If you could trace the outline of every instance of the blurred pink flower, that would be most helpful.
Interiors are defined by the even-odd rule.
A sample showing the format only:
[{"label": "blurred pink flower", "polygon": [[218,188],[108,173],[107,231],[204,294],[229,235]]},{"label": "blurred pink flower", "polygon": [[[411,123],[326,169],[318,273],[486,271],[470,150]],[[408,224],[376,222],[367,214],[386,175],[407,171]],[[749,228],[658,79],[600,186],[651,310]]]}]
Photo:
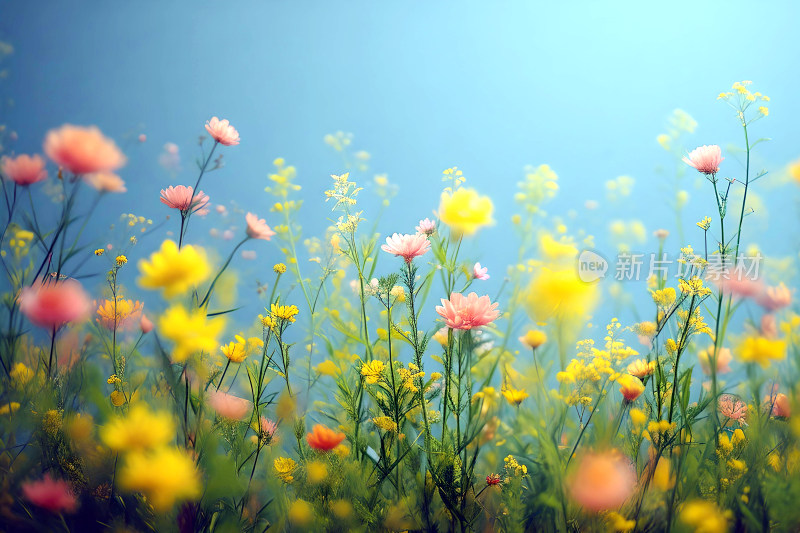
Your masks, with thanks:
[{"label": "blurred pink flower", "polygon": [[228,229],[223,232],[222,236],[224,240],[229,240],[233,239],[234,235],[234,233],[232,230]]},{"label": "blurred pink flower", "polygon": [[23,288],[19,297],[19,304],[21,312],[35,325],[48,329],[58,328],[66,323],[79,321],[88,317],[91,311],[91,301],[78,280],[68,279],[60,282],[50,281],[46,283],[36,282],[33,286]]},{"label": "blurred pink flower", "polygon": [[449,300],[441,299],[442,306],[436,306],[437,313],[444,318],[448,327],[455,329],[468,330],[489,324],[499,317],[498,303],[492,303],[488,295],[478,297],[476,293],[472,292],[466,298],[460,293],[452,293]]},{"label": "blurred pink flower", "polygon": [[141,134],[138,136],[138,140],[141,144],[142,143],[146,142],[147,138],[146,134]]},{"label": "blurred pink flower", "polygon": [[226,212],[226,208],[224,205],[220,204],[215,206],[215,209],[218,214],[224,215]]},{"label": "blurred pink flower", "polygon": [[221,391],[211,391],[208,396],[208,403],[216,412],[220,417],[236,420],[240,420],[246,417],[250,410],[252,405],[250,401]]},{"label": "blurred pink flower", "polygon": [[242,259],[247,260],[254,260],[257,258],[257,254],[255,250],[242,250],[241,255]]},{"label": "blurred pink flower", "polygon": [[1,162],[1,170],[6,176],[18,185],[23,186],[27,186],[43,180],[47,178],[47,172],[45,168],[45,160],[38,154],[31,156],[25,154],[21,154],[14,158],[3,156]]},{"label": "blurred pink flower", "polygon": [[275,233],[266,223],[264,219],[260,219],[254,214],[248,212],[246,215],[247,230],[246,228],[247,237],[269,241]]},{"label": "blurred pink flower", "polygon": [[573,500],[585,509],[594,512],[619,509],[633,493],[637,480],[635,470],[627,457],[615,450],[604,452],[589,452],[584,455],[567,481],[568,490]]},{"label": "blurred pink flower", "polygon": [[[728,373],[732,370],[729,365],[732,360],[731,350],[727,348],[721,347],[717,349],[716,364],[716,374],[723,374]],[[698,360],[705,375],[710,375],[711,371],[711,362],[714,352],[714,346],[712,345],[698,353]]]},{"label": "blurred pink flower", "polygon": [[791,415],[791,407],[789,399],[785,394],[778,392],[778,386],[776,383],[772,388],[771,394],[764,397],[763,403],[765,412],[769,413],[773,416],[785,418],[789,418]]},{"label": "blurred pink flower", "polygon": [[436,223],[427,218],[424,219],[419,221],[419,225],[415,227],[417,233],[422,234],[429,236],[436,232]]},{"label": "blurred pink flower", "polygon": [[109,172],[99,172],[97,173],[87,174],[83,176],[84,181],[100,192],[109,192],[120,193],[127,192],[124,181],[116,174]]},{"label": "blurred pink flower", "polygon": [[169,207],[180,211],[184,214],[191,212],[199,212],[209,201],[209,197],[202,190],[195,194],[192,187],[188,187],[181,185],[169,187],[160,191],[161,196],[160,201]]},{"label": "blurred pink flower", "polygon": [[425,234],[402,234],[394,233],[391,237],[387,237],[386,244],[382,245],[381,249],[396,256],[402,256],[407,263],[411,263],[414,257],[421,256],[430,250],[430,242]]},{"label": "blurred pink flower", "polygon": [[790,305],[792,300],[792,294],[790,290],[782,281],[778,286],[768,287],[757,298],[756,302],[767,310],[772,312]]},{"label": "blurred pink flower", "polygon": [[57,164],[75,174],[86,174],[100,172],[111,172],[123,166],[127,160],[112,140],[105,137],[97,127],[83,127],[66,124],[57,130],[51,130],[47,133],[44,144],[44,150],[47,156]]},{"label": "blurred pink flower", "polygon": [[231,125],[227,119],[221,121],[215,116],[206,123],[205,128],[210,135],[215,139],[215,141],[227,146],[234,145],[238,145],[240,140],[237,130]]},{"label": "blurred pink flower", "polygon": [[140,321],[140,326],[142,333],[146,334],[150,332],[154,327],[153,323],[143,312]]},{"label": "blurred pink flower", "polygon": [[728,419],[736,421],[741,425],[745,425],[745,420],[747,413],[747,405],[742,400],[735,396],[728,394],[723,394],[718,401],[718,409],[720,413]]},{"label": "blurred pink flower", "polygon": [[484,267],[482,268],[480,263],[476,262],[473,268],[473,275],[475,279],[482,280],[487,280],[491,277],[488,274],[488,267]]},{"label": "blurred pink flower", "polygon": [[32,503],[37,506],[55,513],[72,513],[76,511],[78,502],[77,498],[73,492],[69,483],[63,480],[53,480],[48,472],[42,479],[38,481],[27,481],[22,484],[22,491],[25,498]]},{"label": "blurred pink flower", "polygon": [[747,276],[739,276],[734,274],[727,278],[712,279],[711,281],[718,286],[725,295],[731,295],[742,298],[756,298],[764,292],[764,287],[763,283]]},{"label": "blurred pink flower", "polygon": [[688,154],[688,156],[681,159],[686,163],[704,174],[715,174],[718,172],[720,163],[724,159],[721,155],[721,148],[716,145],[705,145],[697,148]]},{"label": "blurred pink flower", "polygon": [[778,331],[777,322],[774,314],[768,313],[762,316],[760,324],[760,330],[763,336],[769,339],[776,339],[778,336]]}]

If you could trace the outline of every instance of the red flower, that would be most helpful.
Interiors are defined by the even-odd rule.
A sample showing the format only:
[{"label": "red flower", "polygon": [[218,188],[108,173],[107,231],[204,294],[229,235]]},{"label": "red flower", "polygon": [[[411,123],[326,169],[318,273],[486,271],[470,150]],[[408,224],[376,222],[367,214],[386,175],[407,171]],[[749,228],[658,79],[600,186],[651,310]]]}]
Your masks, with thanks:
[{"label": "red flower", "polygon": [[495,473],[491,474],[486,477],[486,481],[487,485],[492,486],[501,484],[501,479],[499,475]]},{"label": "red flower", "polygon": [[25,498],[36,506],[43,508],[55,513],[60,513],[64,512],[69,513],[75,512],[77,505],[77,498],[73,493],[69,484],[63,480],[53,480],[48,472],[40,481],[30,481],[22,484],[22,491]]},{"label": "red flower", "polygon": [[313,428],[311,433],[306,434],[306,438],[308,443],[311,448],[321,451],[329,451],[337,447],[345,438],[345,434],[340,432],[335,431],[321,424],[316,424]]}]

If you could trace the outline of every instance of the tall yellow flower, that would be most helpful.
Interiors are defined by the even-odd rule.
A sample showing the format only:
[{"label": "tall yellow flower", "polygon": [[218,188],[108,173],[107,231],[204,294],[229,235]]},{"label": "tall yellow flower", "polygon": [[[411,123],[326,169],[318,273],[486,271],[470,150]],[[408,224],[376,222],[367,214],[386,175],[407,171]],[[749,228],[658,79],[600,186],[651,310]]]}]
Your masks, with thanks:
[{"label": "tall yellow flower", "polygon": [[204,310],[200,309],[188,311],[179,303],[169,308],[159,319],[159,330],[164,337],[174,342],[175,346],[172,357],[174,362],[183,362],[192,354],[204,351],[209,353],[218,348],[219,344],[217,339],[224,328],[225,321],[221,318],[208,319]]},{"label": "tall yellow flower", "polygon": [[147,289],[163,289],[166,299],[183,293],[207,279],[210,274],[210,268],[202,248],[186,245],[179,250],[177,244],[171,240],[165,240],[162,244],[160,250],[153,253],[148,260],[144,259],[139,261],[138,266],[142,275],[138,281],[141,286]]},{"label": "tall yellow flower", "polygon": [[171,447],[161,447],[155,450],[147,452],[136,451],[128,453],[118,475],[120,487],[126,490],[143,492],[156,510],[161,512],[169,510],[179,501],[198,499],[202,493],[200,477],[194,462],[183,450]]},{"label": "tall yellow flower", "polygon": [[438,213],[440,220],[450,227],[451,231],[461,234],[471,235],[484,226],[492,224],[493,203],[488,196],[481,196],[473,189],[460,188],[451,193],[446,191],[442,193]]},{"label": "tall yellow flower", "polygon": [[115,451],[125,451],[157,448],[169,443],[175,436],[175,425],[172,417],[169,412],[151,412],[147,406],[142,404],[137,404],[132,406],[127,416],[116,418],[101,429],[100,436],[104,443],[111,449]]}]

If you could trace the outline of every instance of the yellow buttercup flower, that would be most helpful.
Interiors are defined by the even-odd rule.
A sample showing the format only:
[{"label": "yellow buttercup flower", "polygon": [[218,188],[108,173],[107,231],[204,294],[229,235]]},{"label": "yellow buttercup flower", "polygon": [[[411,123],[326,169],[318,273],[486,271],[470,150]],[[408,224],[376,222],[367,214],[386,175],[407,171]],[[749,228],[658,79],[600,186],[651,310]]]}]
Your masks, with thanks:
[{"label": "yellow buttercup flower", "polygon": [[199,309],[188,311],[179,304],[168,309],[159,319],[159,331],[166,338],[174,342],[175,346],[172,357],[174,362],[183,362],[192,354],[200,352],[211,352],[219,346],[217,339],[224,327],[224,319],[220,318],[207,319],[205,310]]},{"label": "yellow buttercup flower", "polygon": [[197,499],[203,494],[200,477],[193,459],[183,450],[172,447],[161,447],[151,451],[137,451],[126,454],[124,462],[118,473],[119,486],[125,490],[141,492],[145,494],[150,502],[157,511],[163,512],[169,510],[178,502]]},{"label": "yellow buttercup flower", "polygon": [[175,435],[175,426],[172,415],[168,412],[152,412],[147,406],[140,403],[132,406],[127,416],[115,418],[100,430],[100,436],[103,442],[111,449],[115,451],[126,451],[157,448],[171,442]]},{"label": "yellow buttercup flower", "polygon": [[529,397],[529,394],[522,390],[515,389],[510,387],[507,387],[502,390],[503,395],[510,405],[519,406],[521,402],[525,399]]},{"label": "yellow buttercup flower", "polygon": [[219,348],[229,361],[235,363],[240,363],[244,361],[247,355],[246,351],[246,347],[242,344],[235,342],[230,342],[226,345],[223,345]]},{"label": "yellow buttercup flower", "polygon": [[733,351],[742,362],[754,362],[759,364],[763,368],[767,368],[773,360],[783,360],[786,356],[786,350],[787,348],[785,340],[772,340],[762,336],[749,336]]},{"label": "yellow buttercup flower", "polygon": [[163,289],[165,298],[170,298],[183,293],[207,279],[210,274],[210,268],[207,262],[202,248],[186,245],[179,250],[176,243],[170,240],[165,240],[162,244],[160,250],[153,253],[148,260],[143,259],[139,261],[138,266],[142,276],[138,279],[140,286],[149,289]]},{"label": "yellow buttercup flower", "polygon": [[535,349],[544,344],[547,340],[547,335],[543,331],[539,330],[534,330],[532,329],[527,331],[525,335],[519,338],[520,342],[521,342],[530,348]]},{"label": "yellow buttercup flower", "polygon": [[488,196],[481,196],[473,189],[460,188],[451,193],[446,191],[442,193],[438,213],[441,222],[449,226],[452,232],[460,234],[471,235],[482,227],[492,224],[493,203]]},{"label": "yellow buttercup flower", "polygon": [[275,319],[279,319],[286,320],[291,323],[294,323],[296,319],[296,316],[299,312],[298,308],[294,305],[288,305],[290,306],[273,304],[271,306],[271,316]]}]

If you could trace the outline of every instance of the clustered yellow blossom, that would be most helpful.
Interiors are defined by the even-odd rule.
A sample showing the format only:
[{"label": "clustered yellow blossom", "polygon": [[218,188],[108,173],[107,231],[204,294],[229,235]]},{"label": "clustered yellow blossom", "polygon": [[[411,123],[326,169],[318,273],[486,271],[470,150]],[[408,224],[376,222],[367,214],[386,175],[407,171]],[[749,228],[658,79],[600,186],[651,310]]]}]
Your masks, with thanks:
[{"label": "clustered yellow blossom", "polygon": [[120,267],[126,264],[128,261],[127,257],[124,255],[118,255],[115,260],[116,266]]},{"label": "clustered yellow blossom", "polygon": [[296,321],[296,317],[299,313],[299,309],[294,305],[284,305],[272,304],[270,311],[271,317],[275,320],[281,320],[286,321],[289,323],[293,323]]},{"label": "clustered yellow blossom", "polygon": [[403,384],[401,385],[412,392],[416,392],[419,390],[414,381],[425,377],[425,372],[419,370],[419,367],[413,363],[409,363],[408,369],[402,367],[398,368],[398,374]]},{"label": "clustered yellow blossom", "polygon": [[697,226],[705,231],[709,230],[712,220],[711,218],[706,216],[700,221],[696,223]]},{"label": "clustered yellow blossom", "polygon": [[688,279],[679,278],[678,282],[679,288],[683,294],[686,294],[691,296],[704,297],[711,294],[711,289],[705,286],[702,279],[696,275]]},{"label": "clustered yellow blossom", "polygon": [[287,266],[283,263],[278,263],[273,266],[273,271],[277,274],[284,274],[287,270]]},{"label": "clustered yellow blossom", "polygon": [[375,384],[381,379],[385,365],[381,360],[374,360],[372,361],[363,363],[361,369],[361,375],[364,376],[367,384]]},{"label": "clustered yellow blossom", "polygon": [[745,80],[746,81],[736,82],[732,85],[732,90],[727,92],[721,92],[717,98],[725,101],[735,110],[738,117],[743,125],[749,124],[755,120],[769,115],[769,109],[764,105],[757,105],[757,113],[753,118],[747,119],[746,112],[750,106],[760,102],[762,103],[771,101],[769,97],[759,92],[751,92],[748,88],[753,82]]},{"label": "clustered yellow blossom", "polygon": [[259,349],[263,347],[263,342],[260,338],[252,337],[246,339],[239,335],[235,335],[235,342],[229,342],[228,344],[220,346],[220,350],[230,362],[237,363],[243,362],[247,356],[256,353]]},{"label": "clustered yellow blossom", "polygon": [[285,483],[291,483],[294,479],[293,474],[297,466],[296,462],[292,458],[278,457],[273,461],[273,467],[278,478]]},{"label": "clustered yellow blossom", "polygon": [[504,463],[506,472],[509,477],[522,477],[527,475],[527,469],[526,465],[520,464],[512,455],[508,455],[508,456],[504,458]]},{"label": "clustered yellow blossom", "polygon": [[391,432],[395,432],[398,428],[396,423],[390,417],[386,416],[381,416],[372,418],[372,422],[379,428],[385,431]]},{"label": "clustered yellow blossom", "polygon": [[673,287],[668,287],[663,289],[651,291],[651,294],[654,302],[660,309],[665,310],[670,308],[674,303],[676,299],[676,291]]}]

